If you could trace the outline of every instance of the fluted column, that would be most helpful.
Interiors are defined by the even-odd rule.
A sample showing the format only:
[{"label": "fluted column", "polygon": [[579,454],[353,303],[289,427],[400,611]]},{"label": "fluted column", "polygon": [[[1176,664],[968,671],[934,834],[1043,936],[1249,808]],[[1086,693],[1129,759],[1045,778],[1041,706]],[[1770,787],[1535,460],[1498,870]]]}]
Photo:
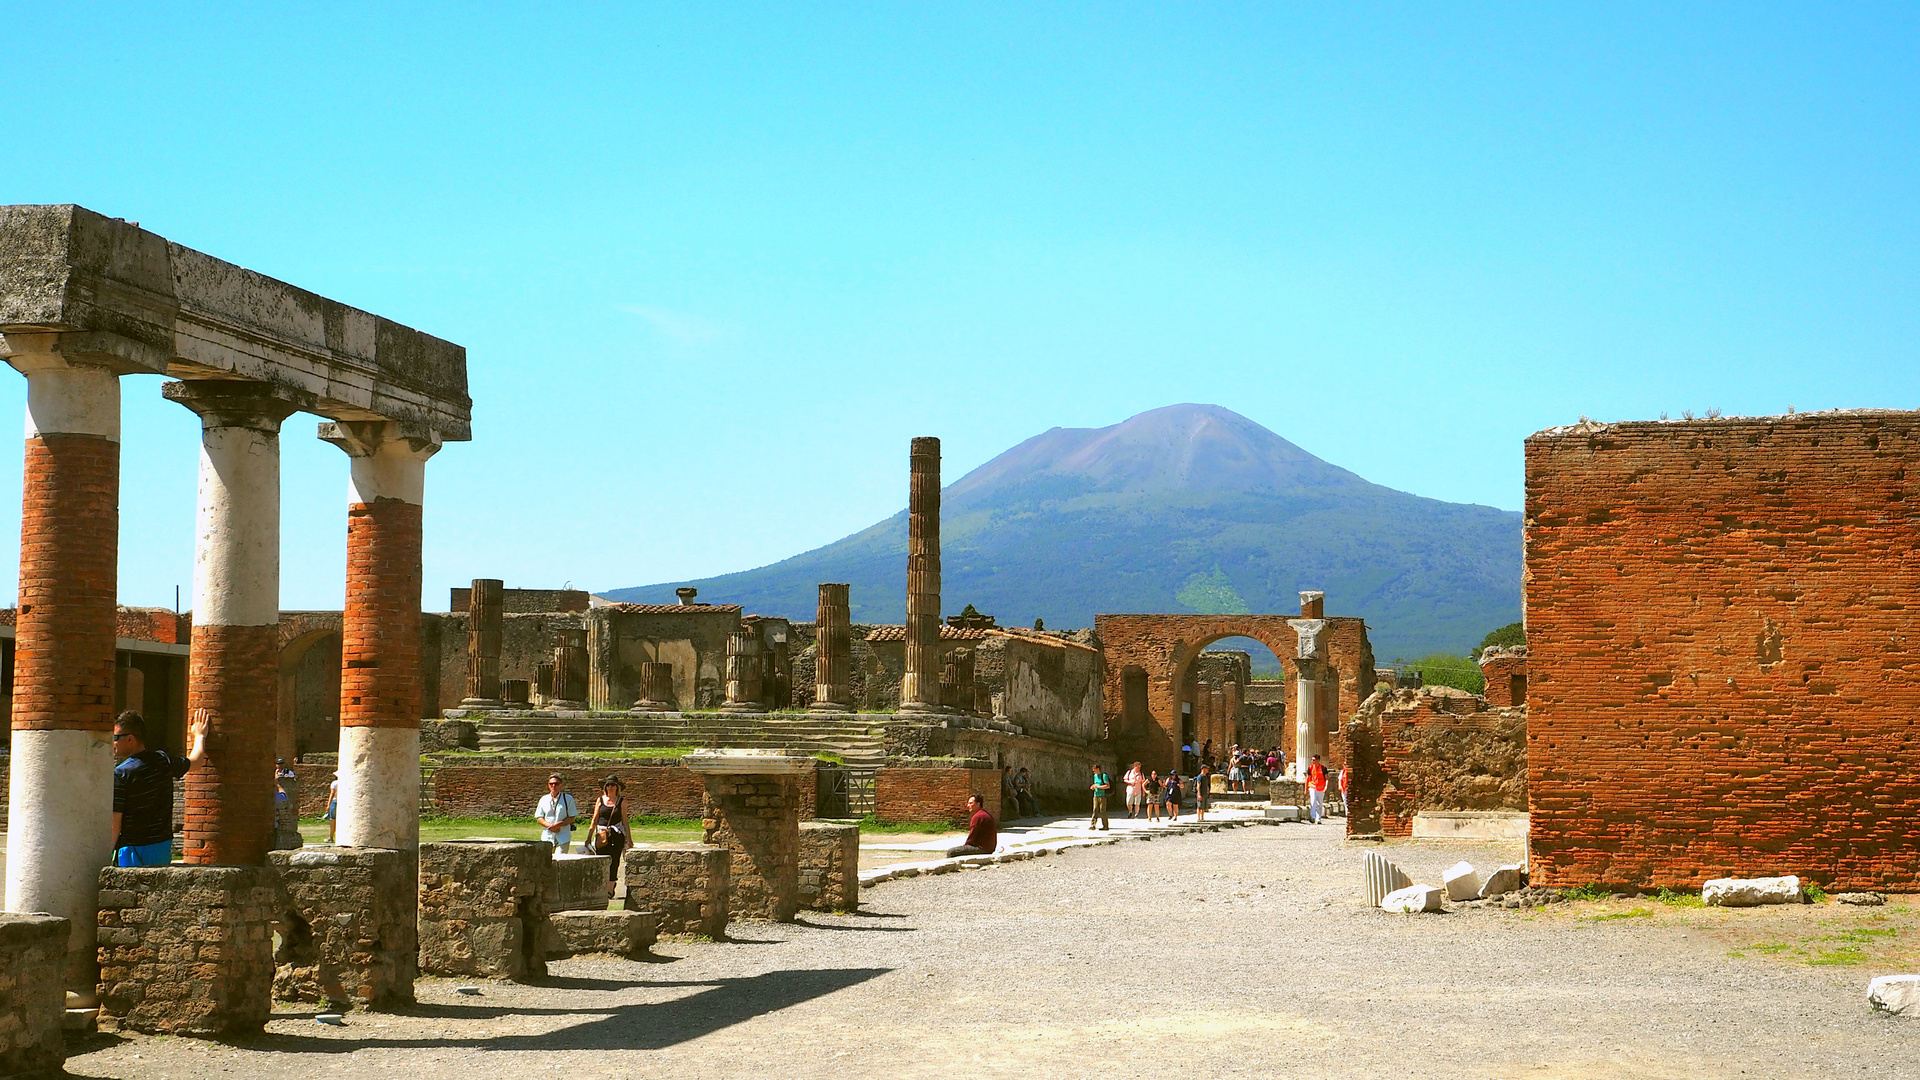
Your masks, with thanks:
[{"label": "fluted column", "polygon": [[460,704],[464,707],[497,707],[501,705],[500,668],[504,605],[504,581],[499,579],[472,579],[468,612],[468,660],[466,696]]},{"label": "fluted column", "polygon": [[120,427],[120,386],[113,370],[64,358],[54,336],[6,334],[6,361],[27,377],[27,398],[18,607],[12,705],[5,909],[14,912],[45,912],[69,919],[71,927],[67,989],[94,994],[98,872],[110,855],[112,790]]},{"label": "fluted column", "polygon": [[940,710],[938,645],[941,616],[940,512],[940,439],[932,437],[916,437],[911,441],[905,648],[905,671],[901,686],[900,712],[934,712]]},{"label": "fluted column", "polygon": [[586,707],[588,668],[588,631],[584,629],[561,629],[556,631],[556,640],[553,657],[553,694],[548,706],[559,709],[577,709]]},{"label": "fluted column", "polygon": [[396,422],[355,422],[320,424],[320,437],[342,449],[350,458],[346,598],[343,619],[340,725],[338,843],[349,846],[418,850],[419,726],[423,685],[419,650],[422,577],[422,508],[425,462],[441,447],[437,437],[406,434]]},{"label": "fluted column", "polygon": [[763,660],[763,649],[758,626],[748,622],[736,629],[729,637],[726,656],[726,700],[721,708],[723,712],[758,713],[765,711],[761,698],[761,680]]},{"label": "fluted column", "polygon": [[851,712],[850,672],[850,585],[843,583],[821,583],[819,589],[816,623],[815,677],[815,695],[809,711],[839,713]]},{"label": "fluted column", "polygon": [[311,401],[295,401],[264,384],[234,381],[188,381],[163,384],[162,395],[199,415],[202,427],[193,599],[194,624],[189,657],[188,712],[207,709],[206,761],[185,776],[184,859],[202,865],[263,865],[273,837],[275,748],[280,676],[278,663],[280,479],[279,431],[284,418]]},{"label": "fluted column", "polygon": [[634,710],[650,712],[665,712],[673,710],[673,667],[672,663],[644,662],[639,665],[639,674],[642,690],[641,698],[632,706]]}]

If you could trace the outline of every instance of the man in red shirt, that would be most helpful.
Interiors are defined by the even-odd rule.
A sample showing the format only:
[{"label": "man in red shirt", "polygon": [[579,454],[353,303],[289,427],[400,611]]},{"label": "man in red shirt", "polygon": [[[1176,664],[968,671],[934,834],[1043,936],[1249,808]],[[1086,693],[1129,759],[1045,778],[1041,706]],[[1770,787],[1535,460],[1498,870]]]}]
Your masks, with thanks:
[{"label": "man in red shirt", "polygon": [[971,812],[969,831],[965,843],[947,850],[948,857],[969,855],[992,854],[997,848],[997,827],[994,817],[986,811],[979,795],[969,795],[968,807]]},{"label": "man in red shirt", "polygon": [[1306,777],[1309,796],[1309,815],[1310,823],[1319,823],[1325,817],[1325,799],[1327,787],[1327,773],[1318,754],[1312,756]]}]

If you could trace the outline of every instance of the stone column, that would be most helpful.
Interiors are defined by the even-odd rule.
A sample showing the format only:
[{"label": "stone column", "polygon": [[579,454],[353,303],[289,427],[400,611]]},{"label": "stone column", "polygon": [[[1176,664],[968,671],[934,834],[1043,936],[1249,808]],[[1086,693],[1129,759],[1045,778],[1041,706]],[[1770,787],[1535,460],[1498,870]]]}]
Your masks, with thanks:
[{"label": "stone column", "polygon": [[1337,673],[1323,670],[1327,656],[1325,636],[1328,624],[1321,615],[1323,593],[1301,592],[1303,618],[1287,621],[1297,636],[1296,669],[1296,750],[1291,770],[1297,779],[1304,779],[1306,767],[1312,755],[1324,752],[1319,745],[1320,713],[1320,695],[1318,683],[1322,678],[1337,678]]},{"label": "stone column", "polygon": [[413,851],[418,849],[419,735],[422,689],[420,646],[422,511],[425,461],[441,447],[437,435],[411,436],[393,422],[343,422],[320,424],[320,436],[350,456],[346,598],[343,620],[340,722],[338,842],[344,846],[390,848]]},{"label": "stone column", "polygon": [[963,713],[974,712],[972,702],[975,661],[973,649],[960,647],[950,651],[942,662],[941,688],[943,705]]},{"label": "stone column", "polygon": [[1318,723],[1318,695],[1314,677],[1314,661],[1302,659],[1298,662],[1296,684],[1296,736],[1294,760],[1289,768],[1295,779],[1305,779],[1306,765],[1312,754],[1317,753],[1314,736]]},{"label": "stone column", "polygon": [[941,619],[940,514],[940,439],[919,436],[911,441],[905,648],[905,673],[902,681],[899,711],[907,714],[940,711],[938,645]]},{"label": "stone column", "polygon": [[1228,735],[1229,725],[1226,706],[1227,699],[1225,684],[1216,683],[1211,689],[1209,707],[1214,753],[1217,760],[1221,759],[1233,742]]},{"label": "stone column", "polygon": [[735,629],[729,638],[726,656],[726,700],[720,709],[725,712],[742,713],[764,713],[764,705],[760,701],[763,647],[758,626],[752,623],[746,623]]},{"label": "stone column", "polygon": [[673,667],[671,663],[644,662],[639,665],[639,675],[643,694],[632,708],[639,711],[660,712],[673,711]]},{"label": "stone column", "polygon": [[67,987],[91,1001],[94,993],[98,873],[108,856],[111,837],[113,689],[115,664],[120,412],[118,376],[106,368],[66,360],[52,337],[7,334],[8,362],[28,378],[16,651],[14,669],[5,901],[7,911],[48,913],[70,921]]},{"label": "stone column", "polygon": [[504,581],[497,579],[472,579],[468,612],[468,658],[466,694],[461,707],[497,707],[501,705],[500,672],[504,603]]},{"label": "stone column", "polygon": [[199,865],[262,865],[273,842],[274,766],[280,676],[278,663],[280,479],[279,431],[283,420],[302,405],[264,384],[234,381],[192,381],[164,383],[162,395],[199,415],[202,426],[187,712],[206,709],[209,720],[206,761],[185,775],[184,861]]},{"label": "stone column", "polygon": [[844,713],[852,711],[849,679],[850,663],[850,585],[842,583],[821,583],[819,589],[816,623],[815,699],[809,708],[813,712]]},{"label": "stone column", "polygon": [[580,709],[586,706],[586,685],[589,667],[586,629],[557,629],[553,665],[553,694],[548,706],[558,709]]},{"label": "stone column", "polygon": [[1231,745],[1243,745],[1245,741],[1242,731],[1241,721],[1244,685],[1237,679],[1227,681],[1224,687],[1225,694],[1223,720],[1226,742]]}]

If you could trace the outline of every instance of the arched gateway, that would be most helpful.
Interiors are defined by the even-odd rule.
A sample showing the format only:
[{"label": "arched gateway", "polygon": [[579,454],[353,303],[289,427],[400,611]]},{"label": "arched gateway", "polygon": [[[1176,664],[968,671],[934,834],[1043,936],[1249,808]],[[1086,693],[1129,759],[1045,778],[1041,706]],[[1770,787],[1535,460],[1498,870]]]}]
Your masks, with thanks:
[{"label": "arched gateway", "polygon": [[[1302,646],[1299,624],[1317,624],[1321,659],[1307,661],[1318,717],[1315,745],[1326,761],[1338,765],[1336,734],[1341,718],[1351,714],[1373,689],[1374,661],[1363,620],[1356,617],[1323,617],[1319,593],[1303,593],[1301,615],[1104,614],[1096,616],[1096,629],[1105,652],[1104,698],[1108,736],[1123,762],[1139,759],[1146,768],[1165,770],[1180,766],[1184,713],[1181,697],[1191,666],[1208,645],[1229,637],[1248,637],[1266,646],[1280,659],[1286,683],[1285,697],[1290,718],[1296,717]],[[1297,754],[1296,724],[1285,724],[1284,748],[1291,757]]]}]

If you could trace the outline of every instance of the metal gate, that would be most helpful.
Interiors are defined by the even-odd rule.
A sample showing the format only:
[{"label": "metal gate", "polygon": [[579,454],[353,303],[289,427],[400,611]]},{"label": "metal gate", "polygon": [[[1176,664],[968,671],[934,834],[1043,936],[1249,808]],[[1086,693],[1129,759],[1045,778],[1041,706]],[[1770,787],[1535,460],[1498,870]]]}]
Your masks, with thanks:
[{"label": "metal gate", "polygon": [[816,774],[816,816],[822,818],[862,818],[873,814],[875,810],[874,792],[875,770],[840,767],[820,768]]}]

